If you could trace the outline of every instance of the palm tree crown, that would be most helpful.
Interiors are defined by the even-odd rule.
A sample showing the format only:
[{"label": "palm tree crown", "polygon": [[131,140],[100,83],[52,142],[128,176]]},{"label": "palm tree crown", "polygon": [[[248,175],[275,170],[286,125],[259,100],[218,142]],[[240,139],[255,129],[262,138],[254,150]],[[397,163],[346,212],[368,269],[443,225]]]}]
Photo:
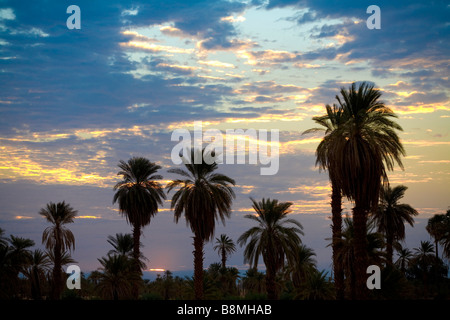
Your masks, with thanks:
[{"label": "palm tree crown", "polygon": [[386,244],[387,262],[392,265],[393,261],[393,242],[405,239],[405,223],[409,223],[412,227],[414,224],[413,216],[418,215],[418,212],[408,204],[401,204],[397,202],[403,197],[407,187],[403,185],[399,185],[393,188],[386,184],[381,190],[380,195],[380,203],[377,211],[374,212],[372,217],[378,228],[378,231],[384,234],[386,238]]},{"label": "palm tree crown", "polygon": [[53,250],[58,245],[60,245],[63,251],[73,249],[75,249],[75,239],[73,233],[68,229],[63,226],[66,224],[73,223],[78,211],[75,210],[63,201],[56,204],[51,202],[44,208],[40,210],[39,214],[46,218],[52,225],[46,228],[43,233],[42,240],[48,250]]},{"label": "palm tree crown", "polygon": [[231,204],[235,195],[230,185],[235,185],[235,181],[227,176],[219,173],[214,173],[218,167],[217,163],[208,164],[203,160],[202,163],[194,164],[195,152],[201,152],[204,160],[206,155],[204,150],[192,150],[191,155],[191,161],[184,163],[187,171],[179,168],[169,170],[169,172],[178,174],[185,179],[175,179],[167,185],[169,193],[173,188],[180,187],[172,197],[171,208],[174,209],[175,221],[178,222],[184,211],[185,218],[192,231],[204,241],[209,241],[213,236],[215,228],[215,221],[220,219],[224,223],[226,218],[230,216]]},{"label": "palm tree crown", "polygon": [[153,216],[157,213],[159,205],[163,205],[163,200],[165,196],[162,185],[158,182],[153,180],[159,180],[163,177],[155,173],[162,167],[151,162],[147,159],[142,157],[132,157],[128,162],[120,161],[118,166],[121,170],[116,174],[122,176],[123,180],[119,182],[114,186],[115,194],[113,199],[113,203],[118,202],[120,211],[125,215],[130,224],[142,227],[149,224]]}]

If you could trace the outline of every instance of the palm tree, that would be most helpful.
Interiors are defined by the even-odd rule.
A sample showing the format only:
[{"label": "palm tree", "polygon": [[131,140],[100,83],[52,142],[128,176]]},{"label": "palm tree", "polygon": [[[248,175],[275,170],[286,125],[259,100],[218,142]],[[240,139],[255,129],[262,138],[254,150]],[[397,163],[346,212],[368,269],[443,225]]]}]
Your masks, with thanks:
[{"label": "palm tree", "polygon": [[327,276],[325,270],[319,271],[313,268],[313,271],[309,277],[305,279],[305,283],[302,285],[302,289],[296,297],[307,300],[330,300],[335,298],[335,296],[332,284],[328,281]]},{"label": "palm tree", "polygon": [[403,185],[399,185],[393,188],[388,185],[384,185],[380,191],[380,203],[377,211],[374,211],[372,217],[378,228],[378,231],[385,235],[386,245],[387,263],[391,265],[393,264],[393,245],[394,241],[399,241],[405,239],[405,224],[406,222],[413,226],[414,222],[413,216],[418,215],[418,212],[408,204],[399,204],[398,202],[404,195],[407,187]]},{"label": "palm tree", "polygon": [[414,257],[411,261],[414,270],[417,275],[421,275],[424,287],[424,295],[426,295],[428,291],[428,278],[430,274],[432,268],[439,258],[435,257],[432,243],[428,241],[421,241],[419,248],[414,248],[415,253]]},{"label": "palm tree", "polygon": [[[205,152],[205,150],[191,150],[190,159],[186,159],[184,164],[187,171],[179,168],[169,170],[170,173],[176,173],[184,178],[174,180],[167,185],[168,192],[175,188],[179,187],[172,198],[171,205],[171,209],[174,209],[174,216],[177,224],[184,211],[185,219],[194,234],[194,286],[195,298],[199,300],[203,299],[203,259],[204,254],[203,250],[205,241],[211,240],[214,234],[216,222],[219,218],[223,224],[230,214],[232,201],[235,195],[230,185],[235,185],[235,181],[227,176],[219,173],[214,173],[218,166],[216,162],[209,164],[204,161],[205,157],[214,157],[214,154]],[[202,158],[202,163],[195,163],[194,159]],[[196,152],[201,154],[195,155]]]},{"label": "palm tree", "polygon": [[108,255],[107,257],[103,257],[98,260],[102,266],[100,269],[102,273],[98,275],[98,281],[97,288],[100,292],[103,298],[117,300],[121,298],[128,298],[132,296],[133,292],[133,288],[132,284],[136,283],[138,275],[135,271],[135,265],[132,260],[123,255]]},{"label": "palm tree", "polygon": [[373,84],[362,82],[357,89],[355,82],[348,90],[342,88],[340,92],[341,97],[336,96],[338,107],[342,112],[345,123],[335,129],[335,134],[341,136],[328,146],[329,153],[333,155],[333,178],[339,186],[343,196],[354,201],[353,215],[355,232],[355,259],[356,291],[358,298],[363,299],[367,298],[366,275],[366,269],[368,265],[366,230],[368,214],[377,209],[381,185],[387,182],[386,170],[393,170],[395,162],[403,169],[400,156],[405,154],[403,147],[395,130],[403,130],[400,126],[390,118],[396,118],[395,114],[380,101],[381,92],[375,88]]},{"label": "palm tree", "polygon": [[345,124],[346,119],[343,110],[335,105],[326,105],[326,115],[311,118],[322,127],[309,129],[303,132],[301,135],[320,131],[324,131],[325,136],[319,144],[316,150],[316,167],[318,164],[320,170],[328,170],[332,190],[331,197],[332,225],[332,254],[334,278],[334,282],[337,294],[335,295],[339,301],[344,298],[344,272],[337,260],[337,255],[341,238],[342,226],[342,196],[336,173],[334,166],[337,162],[333,158],[340,155],[333,152],[332,146],[336,144],[338,139],[344,139],[337,129]]},{"label": "palm tree", "polygon": [[436,258],[439,258],[438,251],[438,246],[440,242],[444,248],[444,254],[448,257],[450,257],[450,208],[446,214],[437,214],[433,216],[433,217],[429,219],[427,224],[426,229],[430,235],[434,238],[435,242],[435,248]]},{"label": "palm tree", "polygon": [[293,259],[293,263],[289,264],[287,270],[293,283],[294,287],[299,288],[304,284],[307,279],[316,271],[316,260],[312,257],[316,256],[313,250],[305,245],[301,244],[296,251]]},{"label": "palm tree", "polygon": [[445,230],[446,230],[443,238],[441,241],[441,243],[443,247],[443,252],[444,256],[450,259],[450,209],[448,210],[447,211],[445,217]]},{"label": "palm tree", "polygon": [[216,238],[216,245],[213,249],[218,251],[218,254],[221,256],[222,268],[226,268],[226,261],[228,256],[232,253],[236,251],[236,247],[232,239],[231,239],[225,234],[221,234],[220,238]]},{"label": "palm tree", "polygon": [[[114,237],[109,234],[107,242],[112,245],[113,249],[108,252],[108,255],[123,255],[130,259],[133,259],[133,253],[134,245],[133,234],[127,234],[117,233]],[[145,256],[140,252],[139,263],[141,269],[145,269],[146,267],[144,260],[146,260]],[[139,243],[140,247],[143,247],[142,243]]]},{"label": "palm tree", "polygon": [[[356,261],[355,246],[355,229],[353,219],[346,217],[343,221],[343,227],[341,243],[339,247],[340,248],[337,254],[338,263],[342,266],[345,276],[351,299],[355,299],[357,297],[356,288],[356,279],[355,265]],[[369,264],[381,265],[383,261],[383,254],[380,249],[384,247],[381,234],[373,232],[373,225],[369,221],[366,227],[367,232],[366,236],[368,260]]]},{"label": "palm tree", "polygon": [[39,249],[33,251],[31,263],[30,266],[26,269],[25,274],[29,280],[31,284],[31,295],[33,299],[38,300],[42,300],[42,284],[45,278],[46,278],[46,274],[50,271],[51,262],[47,254]]},{"label": "palm tree", "polygon": [[29,248],[34,245],[34,241],[30,239],[10,235],[11,238],[5,239],[9,245],[2,246],[0,250],[0,270],[2,273],[0,276],[1,285],[0,286],[0,296],[6,295],[6,298],[14,298],[20,291],[20,279],[19,274],[24,273],[30,264],[32,259],[32,253]]},{"label": "palm tree", "polygon": [[[125,162],[121,160],[118,166],[121,170],[116,174],[122,176],[123,180],[119,182],[114,186],[115,194],[113,199],[113,203],[118,202],[120,211],[126,218],[133,228],[133,256],[135,268],[135,272],[141,276],[141,267],[139,260],[141,256],[140,249],[140,243],[141,229],[149,224],[158,211],[158,206],[163,205],[163,201],[166,197],[161,184],[155,180],[159,180],[163,177],[155,173],[162,167],[142,157],[134,157]],[[136,283],[133,290],[133,296],[136,300],[139,295],[139,288]]]},{"label": "palm tree", "polygon": [[67,250],[75,250],[75,238],[71,230],[65,227],[66,224],[73,223],[77,213],[71,206],[63,201],[56,204],[51,202],[47,204],[46,208],[42,208],[38,213],[47,219],[46,220],[52,224],[44,230],[42,237],[42,243],[45,244],[46,249],[52,252],[54,258],[53,279],[52,293],[51,296],[54,299],[59,299],[63,288],[62,269],[62,259],[63,253]]},{"label": "palm tree", "polygon": [[398,254],[398,258],[396,262],[395,261],[395,266],[401,270],[404,274],[406,271],[408,265],[409,267],[409,264],[413,256],[412,252],[407,248],[403,248],[401,247],[397,249]]},{"label": "palm tree", "polygon": [[286,257],[291,262],[301,243],[299,234],[303,235],[302,226],[297,220],[287,218],[292,202],[278,202],[278,200],[264,199],[258,202],[251,198],[256,215],[246,215],[245,218],[255,221],[258,225],[249,229],[239,237],[238,242],[242,247],[248,240],[248,243],[244,251],[244,263],[251,263],[251,267],[257,268],[259,256],[261,255],[266,266],[266,286],[269,299],[276,299],[277,297],[275,278],[276,274],[284,265]]}]

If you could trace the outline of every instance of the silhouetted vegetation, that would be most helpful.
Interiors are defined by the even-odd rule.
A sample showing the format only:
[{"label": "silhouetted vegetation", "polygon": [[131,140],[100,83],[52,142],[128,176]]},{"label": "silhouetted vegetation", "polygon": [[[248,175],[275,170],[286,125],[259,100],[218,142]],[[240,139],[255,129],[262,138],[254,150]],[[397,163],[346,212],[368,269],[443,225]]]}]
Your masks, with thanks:
[{"label": "silhouetted vegetation", "polygon": [[[402,185],[390,187],[386,171],[392,170],[395,162],[402,168],[401,156],[405,153],[396,132],[402,128],[391,119],[397,116],[379,100],[381,92],[368,83],[363,83],[358,87],[354,83],[347,89],[342,88],[335,104],[326,106],[327,114],[312,119],[323,128],[306,130],[307,133],[323,130],[326,134],[316,150],[316,163],[322,171],[327,169],[332,189],[331,197],[332,231],[331,238],[333,274],[318,269],[314,251],[302,241],[303,225],[289,215],[292,203],[264,197],[261,201],[251,200],[255,212],[243,217],[255,223],[235,241],[244,246],[244,262],[249,264],[249,269],[244,272],[226,264],[227,260],[236,250],[235,242],[225,234],[216,239],[215,248],[221,261],[212,264],[205,270],[203,266],[205,243],[214,239],[215,223],[229,218],[234,197],[235,180],[217,172],[217,162],[206,163],[205,150],[192,150],[189,161],[184,162],[185,169],[173,168],[168,171],[179,176],[166,185],[167,194],[159,181],[163,177],[155,173],[162,167],[142,157],[119,162],[121,181],[114,186],[115,193],[113,201],[119,203],[119,210],[132,227],[132,233],[119,233],[106,239],[112,248],[97,260],[101,267],[87,275],[82,273],[81,290],[69,290],[64,286],[67,276],[62,267],[75,262],[70,255],[75,248],[75,237],[67,226],[74,221],[77,211],[64,202],[50,203],[38,212],[51,224],[43,232],[42,241],[47,251],[31,248],[36,244],[32,240],[12,235],[7,237],[4,230],[0,229],[0,299],[133,299],[156,300],[195,299],[295,299],[316,300],[343,299],[450,299],[450,282],[444,258],[450,259],[450,211],[429,218],[426,228],[434,242],[422,241],[415,249],[404,248],[401,243],[405,238],[405,222],[414,227],[414,218],[419,213],[408,204],[399,203],[408,188]],[[193,234],[194,276],[181,278],[167,270],[151,281],[142,277],[146,259],[141,252],[141,231],[157,213],[162,202],[173,189],[171,208],[174,212],[175,222],[184,216]],[[368,264],[381,267],[381,289],[369,290],[366,285]],[[352,217],[342,217],[342,200],[343,196],[353,201]],[[260,257],[265,267],[258,271]],[[193,163],[197,157],[202,157],[201,163]],[[439,245],[444,249],[439,255]]]}]

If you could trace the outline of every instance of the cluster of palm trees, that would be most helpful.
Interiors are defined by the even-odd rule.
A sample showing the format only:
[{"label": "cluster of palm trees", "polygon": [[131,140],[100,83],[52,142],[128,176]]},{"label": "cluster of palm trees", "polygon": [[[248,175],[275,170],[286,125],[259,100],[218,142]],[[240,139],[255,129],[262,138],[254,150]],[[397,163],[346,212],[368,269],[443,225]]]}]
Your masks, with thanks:
[{"label": "cluster of palm trees", "polygon": [[[75,262],[70,255],[70,251],[75,249],[75,239],[73,233],[65,225],[73,222],[78,212],[63,201],[56,204],[51,202],[44,208],[39,211],[39,214],[45,218],[51,225],[44,230],[42,237],[42,242],[45,246],[46,250],[45,252],[39,249],[32,251],[29,249],[35,244],[33,240],[10,235],[10,239],[4,238],[4,231],[0,228],[0,298],[16,298],[22,295],[20,283],[20,274],[29,279],[31,298],[38,300],[43,298],[43,291],[49,292],[50,299],[59,299],[64,289],[65,276],[62,267],[67,264]],[[43,286],[47,287],[44,291]]]},{"label": "cluster of palm trees", "polygon": [[[256,224],[241,235],[236,243],[244,247],[244,261],[251,267],[242,281],[243,291],[265,290],[269,299],[276,299],[291,286],[296,298],[338,298],[365,299],[369,297],[366,268],[371,264],[383,265],[383,270],[400,270],[405,276],[420,278],[429,284],[430,274],[443,275],[443,263],[439,268],[437,248],[441,243],[448,258],[450,250],[449,240],[450,214],[430,218],[427,229],[436,241],[435,262],[429,259],[430,245],[423,243],[415,256],[398,245],[405,237],[405,223],[413,224],[417,211],[408,205],[399,203],[407,188],[402,185],[390,188],[387,173],[397,164],[403,169],[401,157],[405,152],[397,134],[402,128],[393,120],[397,116],[379,100],[382,93],[371,84],[364,82],[358,85],[354,82],[348,89],[342,88],[335,104],[326,106],[327,114],[312,118],[321,127],[308,130],[303,134],[321,131],[325,134],[316,151],[316,165],[328,172],[331,186],[333,282],[328,281],[324,272],[317,271],[313,258],[314,252],[302,244],[303,227],[298,221],[288,217],[292,202],[281,202],[276,199],[264,198],[260,201],[251,198],[255,214],[245,215]],[[149,224],[168,195],[173,191],[171,205],[176,223],[183,215],[193,234],[194,257],[193,298],[200,300],[205,298],[205,284],[217,275],[223,288],[235,287],[237,276],[236,271],[226,267],[227,257],[236,250],[234,242],[224,234],[217,238],[215,247],[221,258],[221,263],[205,272],[203,267],[205,242],[213,240],[217,222],[229,218],[235,193],[232,188],[236,183],[233,179],[216,171],[219,166],[215,163],[195,163],[195,159],[213,158],[215,154],[193,149],[183,168],[169,169],[179,177],[164,186],[159,182],[163,177],[157,173],[162,167],[145,158],[137,157],[119,163],[121,181],[115,185],[113,203],[118,203],[120,212],[132,227],[132,234],[118,234],[107,239],[114,249],[99,260],[102,267],[89,277],[104,298],[142,298],[142,271],[145,267],[145,259],[140,250],[142,229]],[[58,299],[63,289],[63,276],[62,267],[70,258],[70,251],[75,248],[75,237],[65,225],[72,222],[77,212],[65,202],[50,204],[39,212],[51,225],[44,230],[42,240],[48,252],[35,251],[36,260],[41,259],[40,267],[30,268],[31,254],[27,248],[34,244],[23,239],[11,237],[9,246],[2,240],[1,267],[12,266],[8,270],[15,280],[19,272],[29,275],[36,298],[40,297],[38,278],[46,274],[51,284],[51,298]],[[342,197],[353,201],[352,218],[342,216]],[[263,260],[266,270],[263,276],[257,269],[259,258]],[[394,248],[401,257],[394,263]],[[174,280],[166,273],[165,284]],[[53,269],[50,276],[49,268],[52,263]],[[264,283],[253,280],[264,279]]]}]

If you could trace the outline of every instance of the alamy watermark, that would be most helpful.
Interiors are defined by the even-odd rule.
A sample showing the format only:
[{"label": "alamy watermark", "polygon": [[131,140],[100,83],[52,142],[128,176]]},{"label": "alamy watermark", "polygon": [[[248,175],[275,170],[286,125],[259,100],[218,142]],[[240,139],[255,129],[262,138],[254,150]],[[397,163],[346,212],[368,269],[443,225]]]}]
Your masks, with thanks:
[{"label": "alamy watermark", "polygon": [[368,29],[372,30],[373,29],[381,29],[381,10],[379,6],[375,5],[371,5],[367,8],[366,12],[367,14],[371,14],[372,15],[368,17],[366,21],[366,25]]},{"label": "alamy watermark", "polygon": [[194,164],[200,164],[203,160],[208,164],[216,163],[235,164],[261,164],[260,175],[273,175],[277,173],[279,169],[279,129],[270,129],[270,141],[267,129],[249,129],[245,130],[241,129],[226,129],[225,133],[217,129],[208,129],[204,132],[202,126],[202,121],[195,121],[193,135],[186,129],[177,129],[172,132],[171,141],[178,141],[171,151],[171,159],[174,164],[191,163],[191,149],[198,150],[203,148],[203,142],[208,143],[204,149],[203,155],[200,153],[194,153]]},{"label": "alamy watermark", "polygon": [[380,267],[376,265],[369,265],[367,268],[366,272],[367,274],[371,274],[367,279],[366,284],[367,288],[371,290],[376,289],[381,289],[381,274]]},{"label": "alamy watermark", "polygon": [[71,290],[76,289],[81,289],[81,270],[79,266],[75,265],[69,265],[66,270],[66,273],[69,274],[68,279],[67,277],[66,284],[67,288]]}]

